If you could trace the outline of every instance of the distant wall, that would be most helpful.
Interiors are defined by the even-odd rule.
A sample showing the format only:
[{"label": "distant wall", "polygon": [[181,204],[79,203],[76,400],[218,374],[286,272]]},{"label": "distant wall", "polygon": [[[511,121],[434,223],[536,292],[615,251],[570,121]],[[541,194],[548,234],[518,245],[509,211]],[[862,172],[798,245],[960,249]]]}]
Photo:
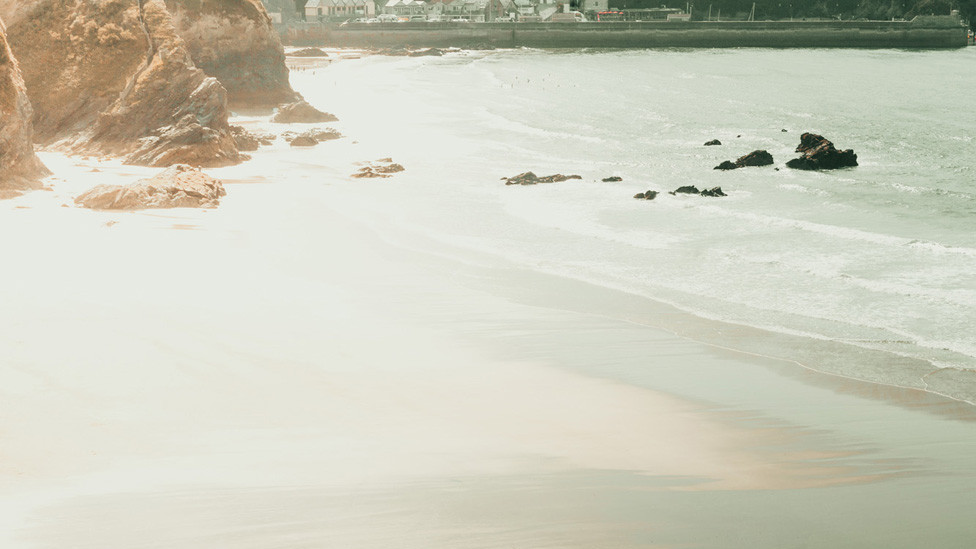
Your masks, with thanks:
[{"label": "distant wall", "polygon": [[378,24],[352,23],[343,25],[310,23],[292,25],[282,31],[285,42],[291,44],[373,48],[396,47],[477,47],[602,48],[705,47],[838,47],[861,48],[959,48],[967,46],[966,29],[956,17],[927,17],[909,21],[865,21],[689,22],[683,23],[649,22],[579,23],[443,23],[419,22]]}]

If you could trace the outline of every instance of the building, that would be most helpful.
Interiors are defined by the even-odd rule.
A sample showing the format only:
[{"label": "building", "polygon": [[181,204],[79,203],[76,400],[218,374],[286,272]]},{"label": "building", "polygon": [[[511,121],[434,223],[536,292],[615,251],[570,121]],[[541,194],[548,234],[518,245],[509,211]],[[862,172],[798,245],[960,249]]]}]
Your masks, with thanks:
[{"label": "building", "polygon": [[370,18],[376,16],[376,3],[372,0],[308,0],[305,6],[305,21],[345,20],[359,18]]},{"label": "building", "polygon": [[419,0],[389,0],[383,7],[382,12],[386,14],[393,14],[402,17],[408,18],[412,16],[427,16],[428,10],[428,6],[426,2]]}]

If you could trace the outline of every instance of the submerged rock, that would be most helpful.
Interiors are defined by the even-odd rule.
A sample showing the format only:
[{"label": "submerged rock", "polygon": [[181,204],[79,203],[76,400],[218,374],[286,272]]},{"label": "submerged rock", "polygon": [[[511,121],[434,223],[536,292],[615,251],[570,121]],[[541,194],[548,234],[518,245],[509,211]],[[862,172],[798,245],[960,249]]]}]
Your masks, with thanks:
[{"label": "submerged rock", "polygon": [[713,139],[704,143],[704,146],[717,146],[722,145],[721,141],[717,139]]},{"label": "submerged rock", "polygon": [[658,194],[658,191],[648,190],[642,193],[638,193],[633,197],[636,199],[651,200],[655,199]]},{"label": "submerged rock", "polygon": [[506,178],[502,178],[506,185],[532,185],[542,183],[547,183],[560,182],[572,179],[583,179],[578,175],[569,175],[557,174],[540,177],[530,171]]},{"label": "submerged rock", "polygon": [[602,182],[618,182],[623,181],[623,178],[618,176],[611,176],[602,179]]},{"label": "submerged rock", "polygon": [[322,112],[312,106],[305,100],[296,102],[281,106],[276,114],[272,117],[271,121],[278,123],[310,123],[333,122],[339,120],[333,114]]},{"label": "submerged rock", "polygon": [[75,203],[87,208],[105,210],[127,210],[186,207],[197,208],[213,208],[219,204],[219,198],[226,194],[221,182],[192,167],[184,165],[175,165],[151,178],[140,180],[131,185],[99,185],[77,197]]},{"label": "submerged rock", "polygon": [[715,187],[708,189],[700,190],[695,186],[683,186],[668,193],[672,195],[681,194],[695,194],[708,197],[719,197],[728,196],[722,191],[721,187]]},{"label": "submerged rock", "polygon": [[837,150],[831,141],[819,135],[805,132],[801,137],[801,141],[795,152],[804,153],[801,157],[788,161],[786,166],[794,169],[811,170],[835,169],[858,166],[857,156],[852,149],[842,150]]},{"label": "submerged rock", "polygon": [[668,193],[672,195],[681,194],[700,194],[699,190],[696,186],[690,185],[688,186],[682,186]]},{"label": "submerged rock", "polygon": [[0,21],[0,197],[13,196],[24,190],[40,188],[40,179],[50,174],[34,153],[32,141],[33,135],[32,117],[33,112],[18,64],[7,43],[5,31],[2,21]]},{"label": "submerged rock", "polygon": [[714,188],[702,190],[699,194],[702,196],[711,197],[721,197],[728,196],[722,191],[721,187],[712,187]]}]

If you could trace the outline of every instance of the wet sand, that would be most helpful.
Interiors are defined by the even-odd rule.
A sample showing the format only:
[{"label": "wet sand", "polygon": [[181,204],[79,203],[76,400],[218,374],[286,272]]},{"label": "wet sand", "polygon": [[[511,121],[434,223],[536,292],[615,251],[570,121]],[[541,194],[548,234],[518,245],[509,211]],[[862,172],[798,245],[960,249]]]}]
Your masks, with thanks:
[{"label": "wet sand", "polygon": [[141,177],[140,169],[100,164],[101,173],[83,176],[91,166],[48,154],[44,160],[64,178],[54,189],[0,203],[0,232],[7,235],[0,286],[0,546],[14,548],[293,547],[967,547],[976,532],[969,519],[976,480],[970,466],[976,447],[973,407],[918,391],[886,388],[809,371],[795,358],[825,356],[815,343],[784,339],[782,357],[736,351],[729,343],[764,337],[761,333],[704,321],[640,298],[469,256],[411,235],[390,233],[388,220],[351,215],[343,193],[322,185],[291,181],[285,193],[270,182],[232,183],[220,209],[119,214],[58,207],[93,180]]}]

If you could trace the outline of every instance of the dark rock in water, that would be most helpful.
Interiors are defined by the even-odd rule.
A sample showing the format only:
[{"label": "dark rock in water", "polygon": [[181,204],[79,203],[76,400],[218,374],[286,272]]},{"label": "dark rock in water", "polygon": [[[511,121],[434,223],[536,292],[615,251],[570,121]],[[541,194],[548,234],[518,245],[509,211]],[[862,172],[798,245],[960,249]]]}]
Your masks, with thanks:
[{"label": "dark rock in water", "polygon": [[801,141],[795,151],[804,154],[799,158],[793,159],[787,162],[787,167],[804,170],[814,170],[833,169],[858,166],[857,155],[850,149],[840,151],[836,149],[832,142],[819,135],[805,132],[801,137]]},{"label": "dark rock in water", "polygon": [[622,177],[616,176],[611,176],[602,179],[602,182],[618,182],[623,181]]},{"label": "dark rock in water", "polygon": [[560,182],[572,179],[583,179],[578,175],[569,175],[557,174],[541,177],[537,176],[532,172],[525,172],[514,176],[503,179],[506,185],[532,185],[542,183],[547,183]]},{"label": "dark rock in water", "polygon": [[783,133],[787,133],[788,131],[788,130],[784,128],[785,129],[781,129],[782,134]]},{"label": "dark rock in water", "polygon": [[695,186],[682,186],[669,193],[673,195],[680,194],[700,194],[699,189]]},{"label": "dark rock in water", "polygon": [[318,141],[313,137],[308,135],[303,134],[297,136],[290,141],[290,145],[293,147],[309,147],[317,145]]},{"label": "dark rock in water", "polygon": [[737,159],[735,163],[736,167],[761,166],[770,165],[774,163],[772,155],[764,150],[756,150]]},{"label": "dark rock in water", "polygon": [[642,193],[638,193],[633,197],[636,199],[651,200],[655,199],[658,194],[658,191],[648,190]]},{"label": "dark rock in water", "polygon": [[308,47],[288,54],[289,57],[327,57],[328,55],[326,52],[318,48]]},{"label": "dark rock in water", "polygon": [[281,106],[278,111],[271,120],[272,122],[283,123],[308,123],[333,122],[339,119],[332,114],[323,112],[313,107],[306,101],[302,100],[297,102]]},{"label": "dark rock in water", "polygon": [[722,163],[712,169],[719,170],[733,170],[739,168],[736,164],[730,161],[723,161]]},{"label": "dark rock in water", "polygon": [[728,196],[722,191],[721,187],[712,187],[714,188],[702,190],[699,194],[702,196],[711,197],[721,197]]},{"label": "dark rock in water", "polygon": [[87,208],[110,210],[126,210],[185,207],[200,208],[213,208],[219,204],[219,198],[226,194],[221,182],[192,167],[184,165],[175,165],[151,178],[140,180],[131,185],[99,185],[77,197],[75,203]]},{"label": "dark rock in water", "polygon": [[704,143],[704,146],[711,146],[722,145],[721,141],[717,139],[714,139]]}]

